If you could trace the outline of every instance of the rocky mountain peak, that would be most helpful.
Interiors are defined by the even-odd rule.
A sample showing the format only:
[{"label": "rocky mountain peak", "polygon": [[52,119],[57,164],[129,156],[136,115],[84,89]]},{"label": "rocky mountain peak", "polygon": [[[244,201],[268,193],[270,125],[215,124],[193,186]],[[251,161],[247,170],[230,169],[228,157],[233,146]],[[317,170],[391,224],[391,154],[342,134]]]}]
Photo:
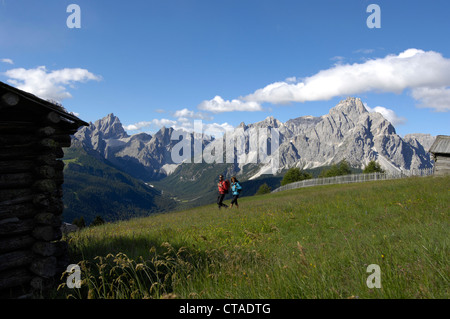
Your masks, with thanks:
[{"label": "rocky mountain peak", "polygon": [[266,128],[268,127],[275,128],[279,128],[283,126],[283,123],[277,119],[272,116],[270,116],[268,117],[262,121],[254,123],[255,124],[250,124],[246,127]]},{"label": "rocky mountain peak", "polygon": [[358,115],[358,116],[368,112],[361,100],[360,98],[350,97],[349,97],[344,100],[341,100],[335,107],[330,110],[330,113],[335,112],[341,112],[347,115],[352,115],[350,114]]},{"label": "rocky mountain peak", "polygon": [[122,124],[117,116],[111,113],[101,119],[96,121],[94,124],[96,130],[102,133],[104,139],[109,139],[114,138],[116,139],[128,137],[128,135],[124,129]]}]

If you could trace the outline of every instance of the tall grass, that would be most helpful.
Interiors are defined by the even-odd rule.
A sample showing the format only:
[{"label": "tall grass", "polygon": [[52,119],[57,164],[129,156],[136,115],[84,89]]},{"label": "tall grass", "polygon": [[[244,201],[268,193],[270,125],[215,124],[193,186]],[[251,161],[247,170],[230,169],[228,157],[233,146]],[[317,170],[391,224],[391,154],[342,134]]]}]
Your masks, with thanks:
[{"label": "tall grass", "polygon": [[[62,287],[60,293],[78,298],[160,298],[168,297],[187,298],[449,298],[449,203],[450,177],[427,177],[368,183],[314,187],[240,199],[239,209],[218,209],[213,205],[177,212],[157,215],[89,228],[73,234],[68,238],[74,262],[79,263],[82,269],[83,288],[79,290]],[[381,288],[368,288],[366,282],[369,275],[366,267],[375,263],[381,267]]]}]

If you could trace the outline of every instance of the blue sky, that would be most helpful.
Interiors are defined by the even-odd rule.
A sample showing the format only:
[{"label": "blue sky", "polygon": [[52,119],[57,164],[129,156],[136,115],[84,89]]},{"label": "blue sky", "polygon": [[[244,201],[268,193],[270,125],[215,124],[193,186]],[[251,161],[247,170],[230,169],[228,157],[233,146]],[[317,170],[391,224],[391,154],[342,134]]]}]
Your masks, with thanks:
[{"label": "blue sky", "polygon": [[[393,123],[400,136],[410,133],[449,134],[450,112],[450,43],[448,39],[450,28],[450,2],[445,0],[422,1],[341,0],[279,1],[259,0],[224,1],[208,0],[121,1],[89,0],[0,0],[0,80],[45,98],[60,101],[68,110],[77,113],[82,120],[94,122],[110,113],[117,115],[130,134],[142,131],[154,132],[162,125],[190,128],[196,118],[213,127],[229,128],[242,122],[251,123],[273,116],[281,121],[306,115],[321,116],[347,96],[359,97],[373,111],[383,112]],[[67,28],[67,18],[73,13],[66,10],[70,4],[77,4],[81,10],[81,28]],[[380,7],[381,28],[368,28],[366,19],[372,14],[366,10],[371,3]]]}]

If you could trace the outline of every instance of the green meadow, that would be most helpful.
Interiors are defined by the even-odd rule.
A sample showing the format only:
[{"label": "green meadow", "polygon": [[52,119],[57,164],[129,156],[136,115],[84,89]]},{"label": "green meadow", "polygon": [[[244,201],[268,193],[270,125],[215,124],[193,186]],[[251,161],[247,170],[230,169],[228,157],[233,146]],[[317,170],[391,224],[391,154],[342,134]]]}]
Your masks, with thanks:
[{"label": "green meadow", "polygon": [[[409,178],[398,180],[312,187],[264,195],[240,198],[238,208],[219,210],[215,204],[177,212],[165,213],[87,228],[71,234],[65,239],[69,242],[71,262],[80,265],[82,284],[80,289],[66,287],[64,276],[58,291],[59,298],[273,298],[281,299],[302,298],[449,298],[449,213],[450,177]],[[379,265],[381,288],[369,288],[366,281],[372,272],[367,272],[367,267],[373,264]]]}]

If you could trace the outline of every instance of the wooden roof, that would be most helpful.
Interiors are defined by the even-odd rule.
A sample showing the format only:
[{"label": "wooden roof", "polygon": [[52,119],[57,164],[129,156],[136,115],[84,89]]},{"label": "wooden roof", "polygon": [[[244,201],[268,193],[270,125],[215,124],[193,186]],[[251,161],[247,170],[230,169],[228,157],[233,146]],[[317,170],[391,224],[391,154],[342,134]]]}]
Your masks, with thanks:
[{"label": "wooden roof", "polygon": [[442,135],[438,135],[430,148],[429,152],[435,154],[450,154],[450,136]]},{"label": "wooden roof", "polygon": [[[8,93],[13,96],[18,97],[18,101],[13,101],[13,105],[8,107],[9,110],[15,111],[22,116],[25,117],[27,112],[31,113],[30,116],[40,111],[43,112],[54,112],[60,116],[63,119],[71,123],[75,126],[81,127],[82,126],[89,126],[89,124],[72,114],[68,113],[64,108],[51,102],[38,97],[32,94],[16,88],[0,81],[0,110],[2,110],[2,104],[5,105],[5,100],[9,97]],[[8,120],[0,116],[0,121]]]}]

